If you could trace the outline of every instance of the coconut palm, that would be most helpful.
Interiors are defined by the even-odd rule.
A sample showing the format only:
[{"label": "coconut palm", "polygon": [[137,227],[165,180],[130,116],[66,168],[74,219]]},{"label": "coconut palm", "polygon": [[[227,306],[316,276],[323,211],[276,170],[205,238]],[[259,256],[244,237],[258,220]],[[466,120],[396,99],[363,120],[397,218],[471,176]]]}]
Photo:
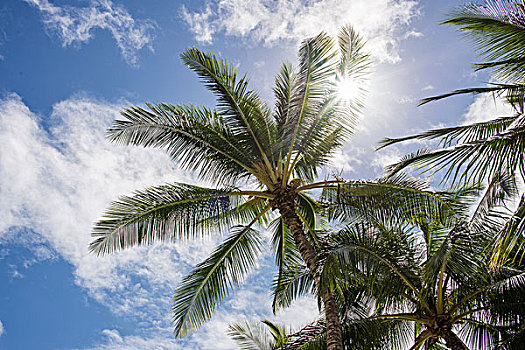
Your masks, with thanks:
[{"label": "coconut palm", "polygon": [[[285,63],[276,79],[275,93],[276,105],[273,111],[264,103],[256,92],[249,89],[246,76],[239,77],[235,66],[217,55],[190,48],[181,55],[183,62],[194,71],[217,99],[216,108],[210,108],[191,105],[147,104],[147,108],[134,106],[122,111],[123,120],[117,120],[109,130],[109,140],[123,144],[162,148],[183,168],[196,173],[199,179],[212,184],[210,188],[180,183],[152,187],[121,198],[111,204],[104,217],[94,226],[91,252],[105,254],[121,249],[158,240],[189,239],[216,232],[230,232],[228,236],[207,259],[195,267],[176,290],[173,302],[175,332],[178,337],[184,335],[210,318],[216,306],[253,268],[261,249],[261,237],[256,229],[275,218],[273,225],[278,261],[283,261],[290,257],[290,245],[297,249],[297,254],[303,260],[316,281],[316,253],[313,229],[316,225],[317,202],[307,192],[336,184],[340,180],[316,181],[318,171],[347,138],[361,107],[360,99],[356,95],[344,100],[337,95],[337,84],[350,79],[360,88],[369,66],[368,55],[362,52],[363,43],[353,30],[347,26],[339,33],[337,50],[333,39],[323,33],[304,41],[299,48],[299,63],[297,68]],[[341,349],[340,325],[336,301],[327,289],[320,292],[327,321],[327,338],[330,349]]]},{"label": "coconut palm", "polygon": [[[392,349],[441,349],[445,346],[453,350],[478,349],[515,349],[522,345],[524,331],[521,320],[525,314],[525,270],[504,266],[497,270],[491,270],[488,265],[486,247],[493,235],[499,231],[506,220],[497,209],[497,205],[503,198],[513,194],[506,191],[501,182],[489,186],[470,217],[465,216],[470,205],[465,201],[465,212],[457,211],[446,220],[426,217],[407,225],[411,220],[404,218],[392,219],[397,215],[392,211],[388,218],[381,215],[368,215],[365,221],[356,221],[336,234],[328,235],[322,260],[323,270],[320,279],[335,286],[334,295],[342,305],[343,324],[351,329],[383,329],[382,336],[376,332],[346,332],[345,342],[357,342],[350,348],[363,349],[387,348]],[[323,335],[318,330],[310,328],[298,341],[293,339],[286,345],[305,344]]]},{"label": "coconut palm", "polygon": [[[499,79],[500,83],[493,83],[486,87],[461,89],[445,94],[422,100],[422,104],[455,95],[469,93],[492,93],[511,104],[514,111],[512,115],[500,117],[484,122],[432,130],[411,136],[382,141],[380,148],[400,142],[411,140],[440,140],[440,147],[434,150],[423,149],[408,155],[387,169],[392,174],[410,166],[427,171],[445,171],[443,180],[490,181],[496,177],[516,174],[525,180],[525,116],[524,111],[525,89],[524,81],[525,71],[525,5],[522,1],[486,1],[482,4],[468,4],[457,10],[443,23],[455,25],[474,40],[477,50],[488,62],[477,64],[476,69],[491,69],[494,79]],[[525,198],[523,195],[512,220],[499,235],[499,239],[495,243],[494,258],[497,263],[516,253],[523,244],[523,234],[525,230]]]},{"label": "coconut palm", "polygon": [[[333,224],[363,227],[366,223],[374,223],[378,228],[399,227],[404,229],[422,227],[426,227],[432,223],[444,225],[449,222],[451,217],[467,215],[471,203],[480,190],[477,186],[464,187],[448,192],[427,192],[425,198],[419,194],[428,189],[429,185],[426,181],[405,176],[397,175],[388,179],[381,178],[373,182],[350,183],[335,189],[325,189],[322,198],[330,203],[337,204],[330,207],[330,218]],[[398,323],[370,318],[369,316],[373,309],[374,301],[367,293],[367,281],[354,281],[350,285],[346,275],[341,276],[341,271],[348,272],[351,268],[345,266],[345,262],[334,260],[334,247],[338,247],[336,242],[342,233],[332,234],[320,232],[318,236],[320,241],[318,264],[321,271],[321,285],[331,290],[338,303],[342,320],[342,335],[345,348],[354,349],[405,349],[405,345],[413,338],[409,338],[411,331],[405,323]],[[301,295],[317,293],[317,287],[303,263],[299,261],[295,264],[288,264],[274,284],[274,302],[281,306],[288,306],[291,301]],[[324,333],[325,323],[322,319],[289,336],[284,348],[289,349],[324,349],[326,337]],[[490,209],[504,197],[511,194],[512,189],[502,183],[494,183],[479,205],[471,225],[483,228],[491,223]],[[446,201],[447,205],[437,206],[432,197]],[[397,186],[390,188],[386,197],[385,189],[394,179]],[[352,261],[358,266],[362,266],[362,262]],[[478,219],[483,215],[483,220]]]},{"label": "coconut palm", "polygon": [[[343,190],[353,193],[366,193],[372,189],[374,194],[407,190],[407,197],[398,203],[400,207],[417,207],[424,199],[433,203],[436,211],[447,210],[454,202],[421,189],[407,189],[400,177],[383,182],[346,182],[338,178],[321,181],[316,180],[319,170],[346,139],[361,107],[360,98],[342,99],[337,94],[337,86],[348,79],[359,85],[365,76],[369,65],[368,56],[362,52],[362,42],[352,28],[343,28],[338,38],[339,50],[335,49],[333,40],[324,34],[305,40],[299,48],[299,67],[283,65],[275,86],[276,106],[274,112],[262,102],[255,91],[249,89],[246,77],[238,77],[236,69],[227,60],[191,47],[181,55],[183,62],[196,73],[217,98],[216,109],[191,105],[149,104],[147,109],[136,106],[123,111],[124,120],[117,120],[109,130],[110,141],[127,144],[165,149],[183,169],[194,171],[200,179],[212,183],[212,188],[180,183],[152,187],[121,198],[113,203],[93,230],[92,253],[103,254],[157,240],[187,239],[220,232],[230,233],[210,256],[185,277],[176,291],[173,301],[175,332],[177,336],[184,336],[210,318],[219,302],[237,286],[255,265],[263,242],[257,228],[268,225],[273,235],[272,243],[278,268],[277,286],[282,279],[285,266],[303,261],[315,285],[319,285],[317,258],[319,241],[315,231],[318,221],[318,210],[327,205],[315,200],[315,191],[322,189],[334,193]],[[328,349],[342,349],[341,330],[337,303],[330,289],[319,286],[318,291],[325,314]],[[363,204],[367,196],[358,196]],[[282,304],[274,302],[276,309]]]}]

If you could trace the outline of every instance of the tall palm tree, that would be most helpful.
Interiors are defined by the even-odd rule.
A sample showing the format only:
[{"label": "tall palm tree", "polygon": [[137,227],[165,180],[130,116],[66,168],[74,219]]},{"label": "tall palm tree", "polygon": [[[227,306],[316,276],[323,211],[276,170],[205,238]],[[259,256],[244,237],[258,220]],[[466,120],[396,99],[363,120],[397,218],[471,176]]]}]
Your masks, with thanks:
[{"label": "tall palm tree", "polygon": [[[492,83],[485,87],[460,89],[443,95],[423,99],[421,104],[460,94],[470,93],[474,94],[491,93],[503,98],[512,105],[514,111],[512,115],[501,117],[488,121],[455,127],[441,128],[406,137],[387,139],[381,142],[380,148],[407,140],[440,140],[440,147],[434,150],[423,149],[408,155],[395,164],[391,165],[387,170],[392,174],[411,166],[434,171],[445,169],[444,180],[491,181],[497,177],[515,174],[525,180],[525,115],[524,111],[525,89],[525,7],[524,1],[488,0],[481,4],[468,4],[453,12],[445,23],[455,25],[474,41],[477,51],[489,61],[477,64],[475,69],[490,69],[498,83]],[[525,230],[525,196],[523,196],[510,222],[499,235],[499,239],[495,242],[494,261],[499,262],[516,253],[517,249],[523,245],[523,234]]]},{"label": "tall palm tree", "polygon": [[[175,332],[178,337],[184,335],[210,318],[216,306],[246,275],[254,265],[261,248],[261,238],[255,227],[277,217],[273,226],[278,258],[287,256],[292,245],[317,282],[315,237],[312,232],[315,227],[317,203],[307,192],[336,184],[340,180],[316,181],[319,168],[327,163],[332,155],[348,137],[361,107],[361,102],[354,95],[349,102],[337,95],[338,84],[349,79],[360,85],[369,68],[369,56],[362,51],[363,42],[349,26],[342,29],[338,37],[338,51],[333,39],[323,33],[302,42],[298,52],[299,63],[296,68],[285,63],[276,79],[275,93],[276,105],[273,111],[263,102],[255,91],[249,89],[246,76],[238,77],[237,68],[226,59],[191,47],[180,55],[184,63],[197,74],[208,89],[216,96],[217,104],[213,109],[191,105],[147,104],[147,109],[135,106],[122,111],[123,120],[117,120],[109,130],[109,140],[123,144],[162,148],[182,167],[196,173],[199,179],[213,183],[211,188],[178,183],[149,188],[113,202],[101,220],[94,226],[91,252],[105,254],[121,249],[158,240],[188,239],[222,230],[230,231],[229,235],[206,260],[195,267],[177,289],[173,301]],[[320,289],[327,322],[328,349],[342,349],[340,324],[336,302],[329,289]]]},{"label": "tall palm tree", "polygon": [[[498,232],[505,220],[497,220],[501,214],[495,208],[502,196],[513,195],[504,189],[501,183],[492,183],[470,217],[466,216],[469,206],[465,205],[465,211],[457,211],[446,220],[426,217],[407,225],[408,221],[392,212],[389,218],[370,214],[364,222],[358,220],[341,231],[328,237],[322,260],[323,272],[320,278],[330,280],[339,292],[335,296],[343,306],[344,324],[346,328],[345,341],[357,349],[442,349],[444,345],[451,350],[513,349],[522,347],[524,329],[521,321],[525,313],[525,270],[504,266],[497,270],[489,270],[485,248],[494,233]],[[322,327],[310,327],[294,336],[289,336],[285,349],[300,349],[310,343],[316,344],[322,335]]]},{"label": "tall palm tree", "polygon": [[183,62],[196,73],[217,98],[216,109],[190,105],[148,104],[148,110],[137,106],[123,110],[123,120],[117,120],[109,130],[110,140],[124,144],[165,149],[182,168],[196,172],[200,179],[212,182],[213,188],[177,183],[148,188],[113,202],[101,220],[94,227],[91,251],[97,254],[106,254],[125,248],[158,240],[186,239],[219,232],[229,232],[228,236],[205,261],[197,265],[176,290],[173,302],[175,332],[177,336],[184,336],[210,318],[217,305],[252,269],[261,250],[262,240],[257,228],[268,223],[273,235],[272,244],[279,270],[276,285],[280,285],[285,267],[302,261],[317,288],[325,314],[328,349],[342,349],[341,326],[337,303],[330,288],[320,285],[317,262],[319,240],[315,232],[318,220],[318,212],[325,204],[316,200],[315,193],[322,189],[334,193],[344,190],[354,193],[372,190],[376,193],[395,190],[408,192],[407,197],[398,203],[402,207],[416,207],[423,199],[434,203],[436,208],[448,208],[448,199],[417,189],[407,189],[402,181],[395,179],[381,183],[363,182],[346,182],[338,178],[321,181],[316,179],[319,170],[348,137],[361,107],[359,99],[342,99],[337,95],[338,85],[347,80],[359,85],[365,77],[369,66],[368,55],[362,52],[363,43],[353,30],[347,26],[339,33],[337,51],[334,41],[324,34],[305,40],[299,48],[299,66],[283,65],[275,85],[276,106],[273,111],[262,102],[255,91],[249,89],[246,77],[238,78],[236,69],[226,59],[191,48],[181,55]]}]

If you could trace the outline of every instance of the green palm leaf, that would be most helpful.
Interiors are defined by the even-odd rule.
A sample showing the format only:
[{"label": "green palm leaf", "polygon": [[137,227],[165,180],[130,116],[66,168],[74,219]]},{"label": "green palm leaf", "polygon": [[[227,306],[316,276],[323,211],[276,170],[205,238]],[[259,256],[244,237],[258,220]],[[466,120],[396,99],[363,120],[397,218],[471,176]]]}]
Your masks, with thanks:
[{"label": "green palm leaf", "polygon": [[223,118],[214,111],[204,108],[180,105],[176,106],[166,104],[156,105],[148,104],[149,111],[138,107],[131,107],[121,112],[125,120],[116,120],[108,132],[111,141],[128,145],[138,145],[166,149],[172,158],[176,160],[181,167],[193,171],[198,171],[202,179],[220,183],[231,183],[238,179],[252,175],[255,171],[253,165],[257,159],[257,155],[252,152],[250,148],[243,147],[242,138],[228,127]]},{"label": "green palm leaf", "polygon": [[333,76],[335,60],[334,61],[335,53],[332,49],[333,45],[332,39],[324,33],[304,41],[299,49],[299,64],[296,82],[298,88],[294,88],[295,94],[292,98],[292,107],[288,118],[283,120],[285,123],[281,128],[285,133],[281,135],[283,151],[283,157],[287,153],[286,162],[287,165],[285,170],[288,177],[293,167],[292,154],[295,150],[298,137],[309,129],[311,122],[318,117],[310,111],[325,99],[330,86],[330,82],[329,78]]},{"label": "green palm leaf", "polygon": [[261,240],[259,234],[249,226],[232,228],[232,234],[204,261],[195,267],[193,271],[185,277],[176,291],[173,300],[174,323],[176,336],[185,336],[192,330],[197,328],[211,317],[218,303],[225,297],[229,295],[231,289],[241,283],[249,271],[255,266],[257,258],[261,250]]},{"label": "green palm leaf", "polygon": [[494,243],[493,248],[492,263],[495,265],[508,264],[509,260],[520,265],[523,258],[524,252],[525,240],[524,236],[525,230],[525,195],[522,195],[519,203],[516,209],[499,233]]},{"label": "green palm leaf", "polygon": [[363,219],[376,221],[376,223],[391,224],[395,222],[423,225],[428,224],[428,220],[444,220],[455,214],[461,214],[465,209],[465,203],[470,203],[479,190],[478,186],[466,186],[450,191],[430,191],[428,182],[401,174],[379,179],[375,181],[346,181],[333,186],[324,186],[322,201],[328,205],[330,218],[344,222],[354,222]]},{"label": "green palm leaf", "polygon": [[[175,184],[152,187],[142,191],[136,191],[133,196],[123,196],[117,201],[113,202],[101,220],[95,224],[92,234],[96,239],[90,244],[90,250],[98,254],[107,254],[111,252],[136,245],[150,243],[156,240],[168,240],[191,238],[209,232],[208,227],[202,224],[203,219],[220,216],[221,214],[233,211],[242,202],[241,193],[231,189],[212,189],[184,184],[176,183]],[[231,224],[230,217],[226,216],[221,220],[215,220],[215,227],[221,229],[228,228]]]},{"label": "green palm leaf", "polygon": [[266,327],[259,322],[244,322],[243,324],[239,323],[235,323],[228,326],[228,334],[232,339],[236,341],[240,349],[245,350],[270,350],[274,349],[274,340],[269,333]]},{"label": "green palm leaf", "polygon": [[514,116],[497,118],[489,121],[470,124],[461,126],[436,129],[424,132],[420,134],[394,139],[388,138],[381,141],[379,149],[389,146],[396,143],[412,140],[428,140],[441,139],[440,143],[445,146],[449,146],[459,143],[483,140],[496,135],[508,128],[509,126],[519,118],[519,114]]},{"label": "green palm leaf", "polygon": [[443,182],[451,177],[454,182],[458,176],[467,181],[479,181],[505,171],[520,171],[525,175],[523,167],[525,146],[525,119],[521,116],[505,130],[487,138],[471,141],[432,151],[415,153],[407,156],[399,162],[387,167],[390,174],[394,174],[409,166],[418,166],[426,171],[432,169],[436,172],[442,169],[446,169]]},{"label": "green palm leaf", "polygon": [[523,4],[517,1],[501,0],[485,0],[485,4],[469,4],[453,12],[445,23],[456,25],[467,35],[472,38],[478,51],[491,62],[476,65],[478,69],[492,68],[498,78],[514,81],[522,81],[525,67],[525,56],[522,51],[525,46],[525,9]]},{"label": "green palm leaf", "polygon": [[259,158],[270,171],[271,165],[268,159],[267,151],[275,138],[275,128],[269,111],[254,91],[248,90],[248,82],[245,76],[237,80],[237,68],[229,64],[227,60],[211,53],[204,53],[195,48],[190,48],[180,55],[184,63],[198,75],[209,89],[216,95],[218,103],[217,107],[219,112],[224,118],[225,123],[241,137],[245,148],[250,150],[252,154],[257,154]]}]

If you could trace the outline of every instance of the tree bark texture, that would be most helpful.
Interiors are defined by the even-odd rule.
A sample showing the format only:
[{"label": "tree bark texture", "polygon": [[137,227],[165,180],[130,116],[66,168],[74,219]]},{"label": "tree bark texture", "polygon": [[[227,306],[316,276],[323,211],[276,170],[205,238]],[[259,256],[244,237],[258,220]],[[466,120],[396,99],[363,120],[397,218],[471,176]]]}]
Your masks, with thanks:
[{"label": "tree bark texture", "polygon": [[468,350],[468,349],[464,344],[458,337],[456,334],[451,331],[446,331],[442,336],[446,343],[446,345],[449,349],[454,350]]},{"label": "tree bark texture", "polygon": [[315,281],[324,305],[326,324],[326,341],[328,350],[343,350],[342,335],[342,329],[336,300],[328,288],[321,286],[317,272],[317,265],[316,267],[317,255],[313,246],[308,240],[303,229],[303,225],[295,210],[295,200],[293,197],[287,198],[285,197],[278,201],[276,205],[286,225],[292,234],[295,243],[300,253]]}]

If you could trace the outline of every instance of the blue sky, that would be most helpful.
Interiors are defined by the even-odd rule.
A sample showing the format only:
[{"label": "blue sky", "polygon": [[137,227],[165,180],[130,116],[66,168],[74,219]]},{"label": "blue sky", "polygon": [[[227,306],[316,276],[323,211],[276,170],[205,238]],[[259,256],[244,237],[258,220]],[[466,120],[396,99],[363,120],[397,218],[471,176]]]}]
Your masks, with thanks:
[{"label": "blue sky", "polygon": [[490,79],[483,74],[472,74],[471,63],[477,60],[469,42],[448,26],[437,25],[460,1],[372,0],[229,0],[207,1],[127,0],[2,0],[0,10],[0,349],[228,349],[234,346],[225,333],[228,322],[269,317],[297,327],[316,318],[316,302],[306,297],[276,316],[271,315],[269,287],[273,270],[271,253],[265,251],[258,268],[238,291],[225,301],[211,321],[189,338],[176,341],[171,332],[170,298],[181,277],[212,250],[219,238],[176,244],[161,244],[133,249],[100,259],[87,253],[91,226],[112,199],[140,188],[172,181],[197,182],[192,174],[183,172],[163,152],[111,145],[105,139],[105,130],[123,107],[148,101],[214,105],[214,99],[177,57],[187,46],[195,46],[222,54],[237,63],[251,78],[251,82],[271,104],[273,78],[283,60],[294,62],[298,41],[323,29],[334,34],[341,25],[351,24],[365,37],[374,61],[366,110],[350,142],[346,144],[326,173],[342,172],[345,177],[355,179],[379,177],[382,167],[405,153],[411,146],[399,146],[374,153],[375,144],[384,137],[405,135],[440,125],[452,125],[505,114],[506,109],[489,98],[462,97],[416,108],[418,99],[457,88],[482,84]]}]

